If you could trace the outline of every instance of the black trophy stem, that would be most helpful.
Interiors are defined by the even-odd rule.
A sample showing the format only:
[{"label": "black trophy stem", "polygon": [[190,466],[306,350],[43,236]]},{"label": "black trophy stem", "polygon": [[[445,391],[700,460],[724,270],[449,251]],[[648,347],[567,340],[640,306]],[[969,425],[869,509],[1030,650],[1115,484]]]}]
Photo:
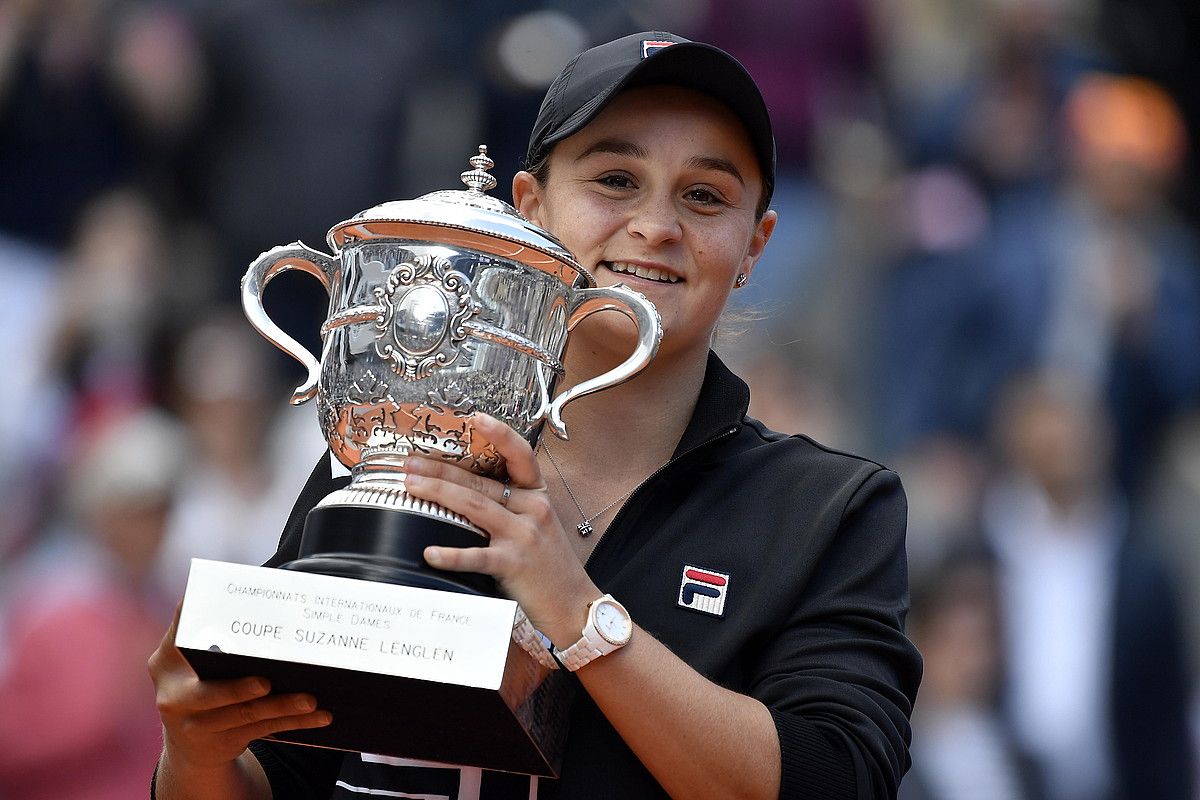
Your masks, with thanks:
[{"label": "black trophy stem", "polygon": [[282,565],[285,569],[484,596],[499,596],[494,579],[488,575],[437,570],[424,561],[423,552],[426,546],[473,547],[487,545],[478,533],[444,520],[409,512],[363,506],[331,505],[313,508],[307,516],[298,559]]}]

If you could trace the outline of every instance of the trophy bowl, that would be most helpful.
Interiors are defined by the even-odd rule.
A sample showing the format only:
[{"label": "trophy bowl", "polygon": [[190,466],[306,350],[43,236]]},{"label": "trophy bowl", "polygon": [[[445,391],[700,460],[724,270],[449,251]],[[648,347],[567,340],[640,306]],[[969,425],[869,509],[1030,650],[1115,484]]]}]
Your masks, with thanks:
[{"label": "trophy bowl", "polygon": [[[251,264],[242,282],[242,303],[249,321],[264,337],[306,366],[309,377],[291,396],[294,405],[316,398],[320,423],[333,455],[351,471],[350,483],[319,500],[306,519],[299,557],[284,568],[448,591],[496,595],[490,576],[434,570],[421,555],[426,545],[479,546],[488,534],[457,513],[405,493],[403,461],[413,453],[454,463],[481,475],[504,480],[505,460],[471,422],[481,412],[502,420],[534,447],[546,424],[565,440],[562,408],[576,398],[625,382],[651,362],[661,338],[661,323],[652,302],[621,284],[597,289],[595,280],[553,235],[529,223],[510,205],[485,193],[496,186],[484,145],[461,176],[468,189],[436,191],[416,199],[386,202],[333,226],[327,237],[332,256],[295,243],[269,249]],[[570,331],[584,318],[604,309],[622,312],[637,324],[639,340],[630,356],[615,368],[554,396]],[[330,294],[329,313],[321,328],[322,354],[319,360],[273,322],[263,308],[262,292],[273,277],[291,269],[315,276]]]}]

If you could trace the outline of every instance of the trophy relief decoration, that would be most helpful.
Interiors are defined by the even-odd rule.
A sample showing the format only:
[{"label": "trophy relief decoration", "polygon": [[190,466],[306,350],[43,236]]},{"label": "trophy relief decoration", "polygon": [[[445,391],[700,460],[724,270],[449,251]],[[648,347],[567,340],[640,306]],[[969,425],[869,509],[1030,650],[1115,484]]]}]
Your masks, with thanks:
[{"label": "trophy relief decoration", "polygon": [[430,255],[419,255],[410,262],[402,262],[388,272],[385,284],[373,291],[382,309],[376,324],[377,336],[376,349],[381,358],[390,360],[397,375],[410,382],[426,378],[436,369],[456,361],[462,343],[468,335],[463,323],[481,309],[471,298],[469,277],[453,269],[448,260]]}]

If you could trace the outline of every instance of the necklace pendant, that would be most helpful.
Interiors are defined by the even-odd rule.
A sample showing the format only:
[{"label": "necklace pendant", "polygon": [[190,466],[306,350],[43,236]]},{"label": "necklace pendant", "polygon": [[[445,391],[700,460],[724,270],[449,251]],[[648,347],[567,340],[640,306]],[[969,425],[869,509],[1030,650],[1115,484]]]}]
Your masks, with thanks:
[{"label": "necklace pendant", "polygon": [[586,538],[592,534],[594,530],[590,522],[585,520],[585,521],[576,526],[581,537]]}]

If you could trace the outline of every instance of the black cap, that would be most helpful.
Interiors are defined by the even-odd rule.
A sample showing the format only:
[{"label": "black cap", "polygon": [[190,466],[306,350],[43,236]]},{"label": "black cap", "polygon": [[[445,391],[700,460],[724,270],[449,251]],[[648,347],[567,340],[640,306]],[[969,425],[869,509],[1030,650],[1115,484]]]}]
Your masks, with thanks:
[{"label": "black cap", "polygon": [[769,114],[759,89],[745,68],[731,55],[712,45],[691,41],[667,32],[651,31],[629,35],[592,48],[578,55],[566,65],[548,89],[533,128],[526,156],[527,167],[544,158],[553,145],[582,129],[622,90],[633,86],[663,84],[685,87],[710,95],[730,108],[744,125],[757,156],[764,180],[764,203],[769,202],[774,186],[776,156]]}]

